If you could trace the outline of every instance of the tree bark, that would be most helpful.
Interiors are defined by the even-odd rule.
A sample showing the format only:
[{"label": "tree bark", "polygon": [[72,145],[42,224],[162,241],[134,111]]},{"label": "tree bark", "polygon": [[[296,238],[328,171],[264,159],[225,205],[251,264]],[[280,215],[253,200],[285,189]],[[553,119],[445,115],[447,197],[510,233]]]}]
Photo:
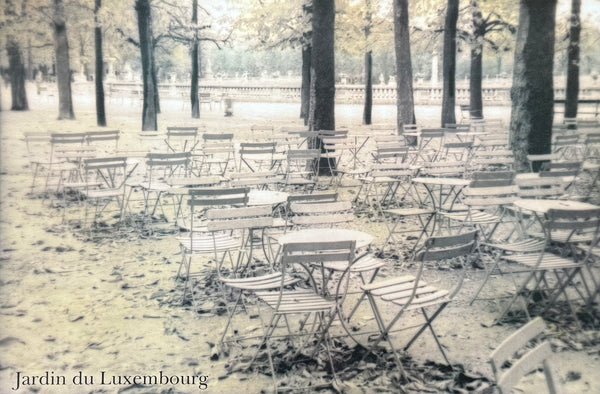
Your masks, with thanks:
[{"label": "tree bark", "polygon": [[103,66],[102,30],[98,18],[98,14],[102,6],[102,0],[95,0],[95,6],[94,10],[95,24],[94,34],[95,36],[95,94],[96,104],[97,126],[106,126],[105,100],[103,82],[103,77],[104,73]]},{"label": "tree bark", "polygon": [[473,42],[471,46],[470,59],[470,100],[469,105],[471,115],[478,118],[483,118],[482,85],[482,67],[483,49],[482,40],[485,33],[485,27],[481,11],[476,0],[471,0],[471,6],[473,9],[472,15],[473,33]]},{"label": "tree bark", "polygon": [[372,103],[373,99],[372,80],[372,51],[370,48],[370,38],[372,22],[371,0],[365,0],[365,7],[366,11],[365,20],[365,26],[364,30],[365,36],[366,49],[364,57],[364,68],[365,90],[365,98],[363,112],[363,125],[370,125],[372,122]]},{"label": "tree bark", "polygon": [[572,0],[571,5],[571,14],[569,24],[569,41],[568,54],[567,73],[566,98],[564,116],[566,118],[576,118],[578,109],[579,78],[580,44],[581,20],[580,21],[581,0]]},{"label": "tree bark", "polygon": [[[556,0],[521,0],[520,7],[519,25],[515,50],[513,76],[513,85],[511,91],[511,106],[510,143],[515,155],[516,167],[517,171],[526,171],[528,167],[527,154],[547,154],[551,152],[552,127],[554,103],[553,80],[553,64],[555,33]],[[541,163],[536,163],[534,171],[538,170]]]},{"label": "tree bark", "polygon": [[[199,66],[198,60],[199,52],[198,33],[196,29],[192,43],[191,58],[191,89],[190,93],[192,118],[196,119],[200,119],[200,109],[198,93],[198,88]],[[198,19],[198,0],[193,0],[192,5],[192,25],[197,27]]]},{"label": "tree bark", "polygon": [[308,125],[309,120],[310,106],[311,76],[311,45],[307,44],[302,46],[302,71],[301,94],[301,101],[300,116],[304,121],[304,125]]},{"label": "tree bark", "polygon": [[480,44],[476,44],[471,48],[470,61],[470,79],[469,83],[470,89],[470,104],[469,102],[471,116],[477,118],[483,118],[482,84],[482,56],[483,46]]},{"label": "tree bark", "polygon": [[[394,0],[393,4],[394,8],[394,37],[396,64],[397,106],[397,123],[398,133],[402,133],[404,124],[416,124],[414,108],[412,67],[410,43],[409,18],[408,9],[408,0]],[[416,140],[408,142],[415,144]]]},{"label": "tree bark", "polygon": [[54,10],[53,21],[55,48],[57,84],[58,86],[59,110],[58,119],[75,119],[74,115],[71,88],[71,75],[69,49],[67,34],[64,5],[62,0],[54,0]]},{"label": "tree bark", "polygon": [[372,51],[365,52],[365,99],[363,113],[363,125],[370,125],[372,122],[372,114],[373,94],[372,71]]},{"label": "tree bark", "polygon": [[149,0],[136,0],[135,7],[137,13],[138,19],[139,40],[140,46],[143,80],[143,100],[142,123],[142,131],[157,131],[157,112],[155,92],[156,91],[153,55],[152,35],[151,12],[150,4]]},{"label": "tree bark", "polygon": [[21,51],[19,44],[14,37],[10,36],[7,39],[7,45],[6,49],[9,62],[9,72],[11,87],[11,98],[12,102],[11,106],[11,110],[16,111],[24,111],[29,110],[25,86],[25,75],[26,73]]},{"label": "tree bark", "polygon": [[312,42],[311,69],[311,85],[315,87],[311,91],[311,95],[314,95],[314,105],[310,110],[313,114],[310,126],[310,130],[335,130],[335,124],[334,106],[335,92],[334,32],[335,16],[335,4],[334,0],[313,0],[313,7],[312,30],[313,33]]},{"label": "tree bark", "polygon": [[455,106],[456,105],[455,90],[456,54],[456,35],[459,6],[459,0],[448,0],[445,20],[443,50],[443,95],[442,104],[441,125],[443,128],[447,124],[451,124],[456,123]]}]

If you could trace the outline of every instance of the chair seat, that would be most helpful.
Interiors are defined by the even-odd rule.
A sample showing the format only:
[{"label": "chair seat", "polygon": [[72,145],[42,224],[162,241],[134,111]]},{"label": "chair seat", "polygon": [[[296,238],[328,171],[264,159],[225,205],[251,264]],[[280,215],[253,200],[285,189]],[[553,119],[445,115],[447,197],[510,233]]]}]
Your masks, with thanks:
[{"label": "chair seat", "polygon": [[410,310],[449,302],[449,292],[445,290],[440,290],[421,281],[415,292],[415,296],[411,299],[415,285],[415,278],[412,276],[404,276],[363,286],[362,289],[372,289],[372,294],[379,296],[385,301],[390,301],[398,305],[403,306],[410,301],[410,306],[405,310]]},{"label": "chair seat", "polygon": [[277,312],[282,313],[298,313],[321,312],[327,312],[335,308],[336,304],[334,301],[330,301],[319,295],[313,292],[304,290],[291,290],[282,292],[277,291],[267,292],[256,292],[256,295]]},{"label": "chair seat", "polygon": [[214,251],[220,252],[238,249],[240,245],[240,241],[227,234],[216,234],[214,237],[210,234],[200,234],[193,237],[194,238],[186,237],[179,237],[178,240],[183,248],[188,251],[196,253],[207,254],[213,253]]},{"label": "chair seat", "polygon": [[[529,267],[533,269],[542,270],[577,268],[581,266],[571,259],[548,253],[541,254],[539,253],[534,253],[532,254],[521,254],[505,256],[503,258],[508,261],[515,262]],[[541,257],[542,261],[538,264]]]},{"label": "chair seat", "polygon": [[440,215],[456,221],[474,223],[479,224],[494,223],[498,223],[502,219],[497,215],[493,214],[483,211],[465,211],[461,212],[440,212]]},{"label": "chair seat", "polygon": [[487,243],[482,243],[482,245],[505,251],[519,253],[535,252],[539,252],[543,250],[545,246],[545,242],[543,238],[538,239],[534,238],[530,238],[522,240],[505,244]]},{"label": "chair seat", "polygon": [[143,181],[138,184],[138,186],[147,191],[162,192],[169,191],[172,187],[168,184],[164,182],[160,181],[153,182]]},{"label": "chair seat", "polygon": [[[221,281],[230,287],[243,290],[272,290],[281,287],[282,281],[282,275],[279,271],[271,274],[254,277],[240,278],[221,278]],[[286,277],[284,281],[284,286],[288,286],[297,283],[299,279],[291,277]]]},{"label": "chair seat", "polygon": [[[368,254],[358,260],[352,264],[351,269],[352,272],[361,272],[368,271],[380,268],[385,265],[385,261],[381,260],[370,254]],[[327,263],[323,263],[323,267],[330,270],[337,271],[345,271],[348,267],[348,262],[329,262]]]},{"label": "chair seat", "polygon": [[436,212],[435,211],[431,209],[415,208],[402,208],[400,209],[393,209],[383,211],[394,216],[407,216],[420,215],[433,214]]}]

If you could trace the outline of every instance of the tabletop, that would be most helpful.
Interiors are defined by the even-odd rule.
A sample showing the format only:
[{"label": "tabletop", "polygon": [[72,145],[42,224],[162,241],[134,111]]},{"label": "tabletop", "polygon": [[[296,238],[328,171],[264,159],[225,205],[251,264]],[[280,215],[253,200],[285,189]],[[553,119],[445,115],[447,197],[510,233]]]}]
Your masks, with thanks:
[{"label": "tabletop", "polygon": [[278,243],[282,245],[290,243],[328,241],[334,242],[339,241],[356,240],[356,248],[362,248],[367,246],[373,242],[374,237],[367,233],[356,230],[332,228],[328,228],[324,229],[306,229],[295,231],[291,231],[284,234],[278,238]]},{"label": "tabletop", "polygon": [[535,199],[519,199],[513,203],[516,207],[527,210],[539,213],[546,213],[552,209],[581,210],[600,208],[600,206],[588,203],[578,201],[566,200]]},{"label": "tabletop", "polygon": [[248,196],[248,200],[247,205],[251,206],[264,205],[273,205],[280,204],[286,202],[288,197],[288,193],[278,191],[264,190],[253,190],[255,189],[249,191]]},{"label": "tabletop", "polygon": [[470,180],[463,179],[459,178],[441,177],[433,177],[429,178],[423,177],[417,177],[412,179],[412,182],[419,183],[426,185],[430,185],[453,186],[467,186],[470,184]]}]

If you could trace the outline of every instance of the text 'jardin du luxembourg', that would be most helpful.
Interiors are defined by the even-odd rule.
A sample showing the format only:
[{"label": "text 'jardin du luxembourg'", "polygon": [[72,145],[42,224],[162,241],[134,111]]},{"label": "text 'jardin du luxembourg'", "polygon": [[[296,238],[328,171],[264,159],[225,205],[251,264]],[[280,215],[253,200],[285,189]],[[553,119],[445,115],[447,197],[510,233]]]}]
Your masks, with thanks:
[{"label": "text 'jardin du luxembourg'", "polygon": [[206,390],[208,387],[208,375],[195,374],[185,375],[169,374],[159,371],[157,373],[143,374],[113,374],[106,371],[101,371],[95,374],[89,374],[79,371],[71,375],[64,375],[58,374],[53,371],[46,371],[40,374],[27,374],[21,371],[17,371],[11,387],[13,391],[29,388],[45,386],[65,386],[69,385],[78,386],[129,386],[133,385],[148,386],[183,386],[195,386],[200,390]]}]

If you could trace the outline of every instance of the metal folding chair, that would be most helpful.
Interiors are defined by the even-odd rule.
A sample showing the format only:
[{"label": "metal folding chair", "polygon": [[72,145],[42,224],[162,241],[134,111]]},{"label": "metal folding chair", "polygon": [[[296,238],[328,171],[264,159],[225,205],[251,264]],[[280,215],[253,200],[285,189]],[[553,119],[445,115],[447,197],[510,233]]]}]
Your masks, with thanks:
[{"label": "metal folding chair", "polygon": [[562,393],[562,391],[554,364],[551,360],[553,354],[551,346],[547,340],[539,340],[546,328],[544,321],[538,317],[523,326],[503,341],[490,355],[490,361],[496,381],[497,386],[501,394],[509,394],[522,378],[543,366],[544,375],[549,393],[554,394]]},{"label": "metal folding chair", "polygon": [[[534,307],[542,307],[541,314],[545,314],[558,300],[562,296],[565,300],[573,317],[577,322],[577,315],[573,302],[573,298],[580,298],[587,306],[591,297],[595,297],[598,285],[593,275],[587,276],[589,265],[593,263],[592,250],[598,243],[598,232],[600,224],[600,209],[566,209],[562,210],[550,209],[542,219],[543,233],[539,234],[540,238],[544,239],[544,249],[536,253],[516,253],[502,256],[503,260],[517,264],[518,270],[509,265],[511,274],[521,273],[525,276],[518,284],[515,278],[515,292],[500,314],[496,321],[500,321],[511,309],[512,305],[520,299],[526,316],[530,317],[529,302],[535,295],[543,295],[542,301],[536,300]],[[577,248],[582,248],[586,251],[582,254]],[[580,278],[578,282],[573,281],[576,277]]]},{"label": "metal folding chair", "polygon": [[[331,337],[329,331],[332,323],[336,316],[339,305],[343,300],[343,294],[330,294],[312,278],[306,278],[306,266],[313,264],[319,265],[334,262],[345,262],[349,268],[354,260],[355,241],[346,241],[332,242],[325,241],[316,243],[292,243],[284,245],[281,255],[281,284],[277,291],[256,291],[255,293],[262,303],[266,305],[271,313],[271,318],[261,319],[264,327],[264,334],[256,353],[250,362],[249,367],[255,362],[259,354],[266,350],[276,390],[277,386],[275,363],[277,354],[273,352],[273,342],[278,338],[288,338],[296,349],[291,359],[295,361],[302,352],[310,351],[308,357],[314,358],[321,347],[325,349],[334,380],[337,380],[336,369],[331,352]],[[291,276],[297,275],[304,279],[291,289],[285,285],[285,281]],[[337,289],[344,289],[345,285],[339,282]],[[294,338],[304,338],[301,342],[297,342]],[[285,328],[281,334],[277,335],[281,328]],[[304,283],[308,283],[307,287],[299,286]],[[308,345],[315,343],[314,347]],[[348,274],[344,278],[349,279]]]},{"label": "metal folding chair", "polygon": [[[391,336],[393,332],[418,329],[402,349],[407,350],[425,330],[429,329],[445,361],[450,364],[434,330],[432,324],[435,319],[452,300],[461,288],[464,270],[453,291],[441,290],[427,283],[424,278],[425,263],[458,258],[468,258],[475,252],[477,230],[457,235],[429,237],[421,248],[416,251],[413,260],[418,266],[418,271],[413,276],[409,274],[367,284],[361,286],[362,293],[351,299],[347,299],[340,311],[340,319],[349,336],[360,345],[367,349],[363,359],[377,348],[382,341],[386,340],[393,353],[399,369],[403,372],[401,361]],[[424,319],[417,324],[411,324],[412,320],[405,315],[412,311],[420,311]],[[388,316],[390,303],[401,307],[390,320]],[[395,328],[400,321],[408,322],[402,327]],[[364,318],[369,314],[374,316],[374,321]]]}]

